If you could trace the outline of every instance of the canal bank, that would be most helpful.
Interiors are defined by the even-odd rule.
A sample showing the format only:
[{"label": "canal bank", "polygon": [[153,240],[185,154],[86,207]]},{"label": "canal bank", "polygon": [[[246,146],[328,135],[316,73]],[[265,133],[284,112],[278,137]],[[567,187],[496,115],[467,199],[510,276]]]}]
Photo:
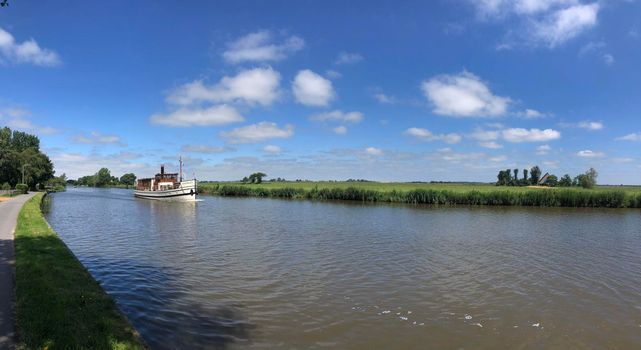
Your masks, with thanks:
[{"label": "canal bank", "polygon": [[137,333],[118,309],[115,303],[51,228],[41,213],[41,203],[46,194],[38,193],[26,202],[19,213],[15,233],[15,267],[16,323],[17,343],[19,348],[32,348],[65,349],[80,348],[103,349],[141,349],[145,347]]},{"label": "canal bank", "polygon": [[11,348],[15,348],[14,311],[15,298],[14,289],[15,256],[14,247],[14,232],[16,225],[18,215],[22,207],[34,194],[29,194],[7,199],[7,200],[0,202],[0,286],[4,286],[0,290],[0,349]]}]

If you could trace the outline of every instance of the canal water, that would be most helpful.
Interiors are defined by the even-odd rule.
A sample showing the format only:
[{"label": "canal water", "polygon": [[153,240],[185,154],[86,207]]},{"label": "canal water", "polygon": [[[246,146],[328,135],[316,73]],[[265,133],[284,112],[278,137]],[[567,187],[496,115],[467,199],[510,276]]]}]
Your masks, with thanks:
[{"label": "canal water", "polygon": [[115,189],[71,189],[54,195],[47,218],[54,229],[111,296],[153,349],[245,349],[323,349],[426,349],[531,349],[549,348],[634,349],[641,348],[641,214],[640,210],[600,209],[461,207],[424,207],[248,198],[203,197],[199,203],[166,203],[135,199],[131,191]]}]

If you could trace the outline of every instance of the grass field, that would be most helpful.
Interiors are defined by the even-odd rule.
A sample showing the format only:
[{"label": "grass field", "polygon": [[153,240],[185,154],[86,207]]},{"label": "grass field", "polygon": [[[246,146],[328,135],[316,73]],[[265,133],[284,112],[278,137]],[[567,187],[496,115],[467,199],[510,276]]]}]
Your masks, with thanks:
[{"label": "grass field", "polygon": [[44,193],[39,193],[26,203],[20,212],[15,233],[16,261],[16,295],[17,303],[16,312],[19,349],[143,349],[144,347],[134,330],[118,310],[114,302],[104,291],[51,228],[43,217],[39,207]]},{"label": "grass field", "polygon": [[267,182],[260,184],[244,184],[237,182],[213,182],[199,184],[199,193],[226,196],[247,196],[326,200],[354,200],[374,202],[391,202],[425,204],[458,205],[503,205],[536,206],[595,207],[641,207],[641,186],[599,186],[593,189],[571,188],[511,187],[479,183],[391,183],[369,182]]}]

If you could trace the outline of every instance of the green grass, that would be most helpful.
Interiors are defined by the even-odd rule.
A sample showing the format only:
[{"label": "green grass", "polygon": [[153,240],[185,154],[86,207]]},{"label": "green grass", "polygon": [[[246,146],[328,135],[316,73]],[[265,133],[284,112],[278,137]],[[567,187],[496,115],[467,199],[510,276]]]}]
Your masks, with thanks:
[{"label": "green grass", "polygon": [[119,311],[114,302],[105,292],[46,222],[40,209],[40,204],[44,194],[39,193],[24,205],[20,213],[15,233],[16,261],[16,271],[17,329],[19,340],[19,349],[144,349],[145,347],[133,328]]},{"label": "green grass", "polygon": [[498,187],[490,184],[424,183],[338,182],[269,182],[260,184],[227,183],[204,183],[199,186],[199,193],[226,196],[245,196],[324,200],[352,200],[370,202],[385,202],[448,205],[482,205],[592,207],[641,207],[641,187],[602,186],[589,190],[578,188],[540,188],[518,187]]}]

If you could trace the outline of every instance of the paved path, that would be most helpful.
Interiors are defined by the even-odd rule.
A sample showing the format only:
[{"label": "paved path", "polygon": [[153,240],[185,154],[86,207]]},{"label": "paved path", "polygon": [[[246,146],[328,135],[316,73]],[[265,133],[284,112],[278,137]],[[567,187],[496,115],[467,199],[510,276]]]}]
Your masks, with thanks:
[{"label": "paved path", "polygon": [[15,349],[14,320],[14,304],[15,300],[14,289],[14,232],[18,215],[24,203],[36,194],[32,193],[27,195],[21,195],[5,202],[0,202],[0,350],[11,349]]}]

